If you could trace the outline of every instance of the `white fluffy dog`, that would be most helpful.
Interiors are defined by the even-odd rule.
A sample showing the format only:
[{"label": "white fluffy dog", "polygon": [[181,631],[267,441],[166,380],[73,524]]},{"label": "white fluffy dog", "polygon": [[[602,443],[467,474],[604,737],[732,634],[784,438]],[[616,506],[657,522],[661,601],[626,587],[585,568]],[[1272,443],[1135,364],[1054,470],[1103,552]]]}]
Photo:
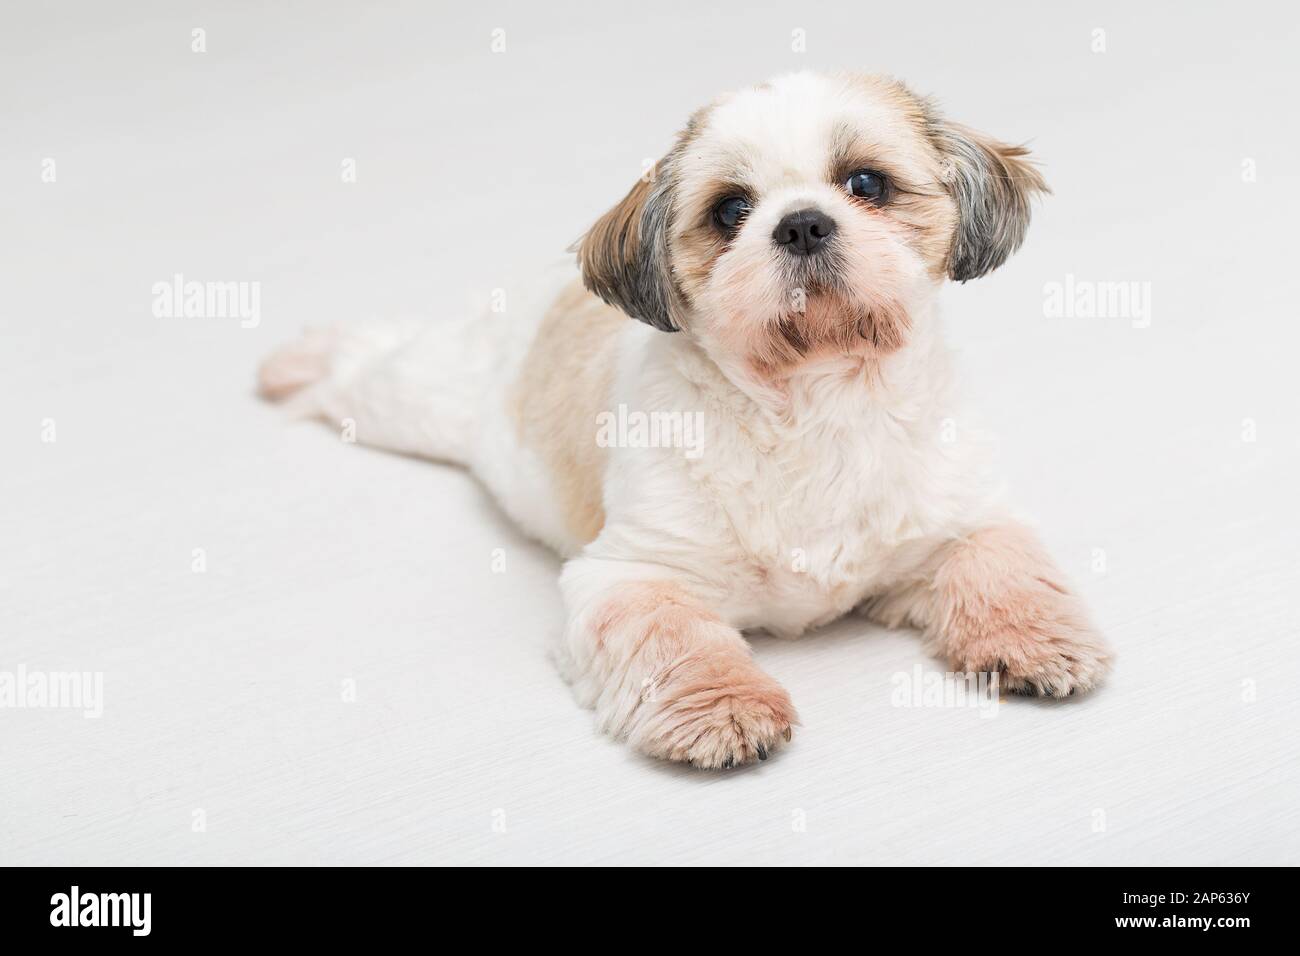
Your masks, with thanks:
[{"label": "white fluffy dog", "polygon": [[754,663],[742,632],[754,628],[792,636],[859,608],[884,624],[916,626],[956,671],[994,673],[1014,692],[1066,695],[1095,686],[1109,666],[1109,651],[1034,535],[1009,515],[975,448],[950,427],[969,420],[958,406],[933,300],[942,281],[978,278],[1003,263],[1024,239],[1033,194],[1046,187],[1024,152],[955,124],[897,82],[879,77],[796,74],[720,98],[694,115],[667,156],[577,243],[580,276],[530,316],[494,316],[454,323],[376,323],[315,333],[273,355],[261,369],[261,391],[335,421],[351,418],[363,443],[466,464],[516,521],[567,558],[560,581],[568,615],[557,657],[583,704],[595,708],[601,728],[648,754],[716,769],[764,758],[789,737],[797,715],[785,690]]}]

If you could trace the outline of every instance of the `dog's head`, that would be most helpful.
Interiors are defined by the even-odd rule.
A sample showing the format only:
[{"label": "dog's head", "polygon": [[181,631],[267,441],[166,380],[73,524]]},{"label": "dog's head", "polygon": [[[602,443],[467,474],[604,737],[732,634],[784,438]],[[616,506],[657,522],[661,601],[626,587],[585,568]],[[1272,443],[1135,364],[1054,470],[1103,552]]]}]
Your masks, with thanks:
[{"label": "dog's head", "polygon": [[1020,147],[1009,146],[942,119],[931,105],[894,81],[880,77],[795,74],[724,97],[694,115],[667,156],[580,240],[577,251],[587,287],[630,315],[665,331],[684,330],[761,368],[776,370],[825,351],[884,354],[905,344],[912,304],[946,277],[966,281],[998,267],[1021,244],[1029,221],[1031,196],[1047,187]]}]

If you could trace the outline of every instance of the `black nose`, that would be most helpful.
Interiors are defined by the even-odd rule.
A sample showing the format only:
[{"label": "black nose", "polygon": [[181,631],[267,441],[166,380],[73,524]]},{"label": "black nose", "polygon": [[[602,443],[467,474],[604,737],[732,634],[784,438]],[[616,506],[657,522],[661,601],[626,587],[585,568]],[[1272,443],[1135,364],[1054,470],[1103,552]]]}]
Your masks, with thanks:
[{"label": "black nose", "polygon": [[809,208],[787,214],[777,226],[773,234],[773,238],[777,245],[784,247],[793,254],[806,255],[813,253],[835,232],[836,224],[830,217],[816,209]]}]

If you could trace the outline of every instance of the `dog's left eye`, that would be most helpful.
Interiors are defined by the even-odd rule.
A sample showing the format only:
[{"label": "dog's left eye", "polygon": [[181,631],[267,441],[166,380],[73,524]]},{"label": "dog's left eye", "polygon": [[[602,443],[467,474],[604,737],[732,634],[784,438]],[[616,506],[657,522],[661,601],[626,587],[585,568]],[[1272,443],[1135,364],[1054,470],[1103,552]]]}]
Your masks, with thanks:
[{"label": "dog's left eye", "polygon": [[887,186],[885,179],[882,175],[871,170],[863,169],[851,174],[845,183],[845,188],[853,195],[877,203],[883,202],[886,196]]},{"label": "dog's left eye", "polygon": [[722,200],[714,209],[714,218],[717,223],[724,231],[731,232],[736,230],[751,210],[751,205],[744,197],[734,196]]}]

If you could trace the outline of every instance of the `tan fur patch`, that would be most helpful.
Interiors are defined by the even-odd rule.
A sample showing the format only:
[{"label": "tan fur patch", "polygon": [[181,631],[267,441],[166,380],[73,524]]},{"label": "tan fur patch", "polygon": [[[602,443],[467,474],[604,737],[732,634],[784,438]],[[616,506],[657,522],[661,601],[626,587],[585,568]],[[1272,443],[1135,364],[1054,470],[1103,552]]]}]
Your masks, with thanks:
[{"label": "tan fur patch", "polygon": [[606,461],[605,450],[596,443],[596,415],[608,409],[615,357],[616,331],[629,319],[618,310],[605,304],[575,281],[563,290],[544,317],[511,393],[511,409],[522,443],[539,455],[547,468],[564,511],[566,523],[576,540],[584,544],[595,538],[603,524],[602,482]]}]

